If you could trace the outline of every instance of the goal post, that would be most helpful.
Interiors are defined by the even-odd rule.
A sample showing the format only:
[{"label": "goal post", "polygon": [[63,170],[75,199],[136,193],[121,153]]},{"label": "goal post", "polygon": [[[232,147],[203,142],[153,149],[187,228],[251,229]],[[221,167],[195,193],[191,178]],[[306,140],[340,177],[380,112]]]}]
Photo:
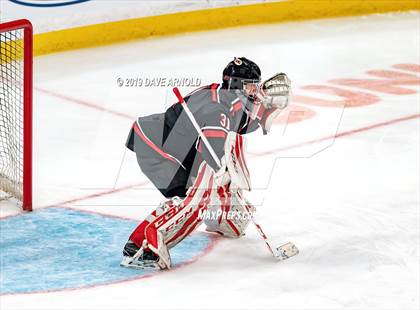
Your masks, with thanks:
[{"label": "goal post", "polygon": [[32,133],[33,67],[32,63],[33,57],[33,35],[32,24],[26,19],[0,23],[0,190],[9,197],[14,197],[20,201],[24,210],[32,211]]}]

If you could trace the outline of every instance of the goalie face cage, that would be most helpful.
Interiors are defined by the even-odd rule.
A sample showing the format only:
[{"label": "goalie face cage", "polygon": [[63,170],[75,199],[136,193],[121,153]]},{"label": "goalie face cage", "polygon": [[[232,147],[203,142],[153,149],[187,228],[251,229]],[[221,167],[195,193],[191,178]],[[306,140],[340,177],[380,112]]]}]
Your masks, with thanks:
[{"label": "goalie face cage", "polygon": [[14,197],[20,201],[24,210],[32,211],[32,24],[27,20],[17,20],[0,24],[0,199]]}]

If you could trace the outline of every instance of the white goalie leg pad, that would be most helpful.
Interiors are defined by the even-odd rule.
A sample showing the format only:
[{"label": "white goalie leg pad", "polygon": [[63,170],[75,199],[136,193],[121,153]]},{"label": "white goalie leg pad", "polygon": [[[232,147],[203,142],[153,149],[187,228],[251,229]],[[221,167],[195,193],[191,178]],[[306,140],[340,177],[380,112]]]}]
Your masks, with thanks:
[{"label": "white goalie leg pad", "polygon": [[241,135],[234,132],[229,132],[226,139],[225,146],[225,152],[224,161],[231,180],[230,188],[234,191],[238,189],[250,191],[251,189],[251,184],[249,171],[246,162],[245,154],[246,144],[246,139]]},{"label": "white goalie leg pad", "polygon": [[217,191],[212,193],[212,202],[208,207],[204,219],[204,221],[207,227],[206,230],[210,232],[214,232],[227,237],[234,238],[238,238],[244,235],[255,209],[252,205],[244,205],[245,200],[238,198],[239,193],[230,191],[228,186],[224,187],[219,187]]},{"label": "white goalie leg pad", "polygon": [[178,205],[173,205],[162,214],[156,217],[145,229],[145,239],[142,247],[148,248],[160,257],[159,262],[159,266],[163,269],[171,267],[171,261],[169,249],[176,245],[197,228],[197,227],[203,220],[198,216],[201,211],[206,209],[210,201],[210,198],[214,183],[214,170],[205,163],[201,163],[197,177],[194,183],[187,192],[186,198]]}]

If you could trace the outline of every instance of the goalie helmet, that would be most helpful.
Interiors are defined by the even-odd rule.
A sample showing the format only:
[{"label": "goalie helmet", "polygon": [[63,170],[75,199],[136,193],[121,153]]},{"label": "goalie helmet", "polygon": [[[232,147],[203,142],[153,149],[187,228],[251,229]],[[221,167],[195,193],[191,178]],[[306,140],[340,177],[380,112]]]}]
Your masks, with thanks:
[{"label": "goalie helmet", "polygon": [[252,61],[244,57],[236,57],[228,64],[223,71],[223,82],[222,87],[230,91],[234,91],[241,100],[243,109],[248,115],[252,115],[255,108],[254,102],[256,101],[258,92],[259,92],[261,79],[261,71],[258,65]]},{"label": "goalie helmet", "polygon": [[230,90],[246,90],[247,85],[258,85],[261,80],[261,71],[257,64],[250,60],[244,57],[235,57],[233,61],[228,64],[223,71],[223,88]]}]

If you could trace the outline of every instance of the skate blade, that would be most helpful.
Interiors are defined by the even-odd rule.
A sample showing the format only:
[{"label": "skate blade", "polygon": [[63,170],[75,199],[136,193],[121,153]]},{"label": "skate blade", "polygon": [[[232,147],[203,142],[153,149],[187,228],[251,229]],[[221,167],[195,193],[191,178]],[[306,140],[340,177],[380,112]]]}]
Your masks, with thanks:
[{"label": "skate blade", "polygon": [[290,242],[276,248],[277,253],[276,254],[276,258],[280,260],[284,260],[294,256],[298,254],[299,252],[298,248],[292,243]]},{"label": "skate blade", "polygon": [[148,261],[134,260],[130,257],[126,257],[120,262],[120,266],[123,267],[132,269],[143,270],[159,270],[161,269],[157,263],[152,261]]}]

